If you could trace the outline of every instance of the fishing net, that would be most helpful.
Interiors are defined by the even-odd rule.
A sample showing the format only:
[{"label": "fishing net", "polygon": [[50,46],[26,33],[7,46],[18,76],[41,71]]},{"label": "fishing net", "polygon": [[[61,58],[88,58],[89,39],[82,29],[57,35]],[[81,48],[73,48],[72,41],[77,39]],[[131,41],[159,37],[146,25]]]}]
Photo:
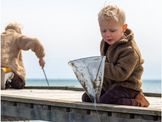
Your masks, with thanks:
[{"label": "fishing net", "polygon": [[86,92],[87,94],[93,102],[98,102],[100,95],[102,87],[103,81],[104,71],[105,61],[106,57],[100,56],[93,56],[95,57],[80,58],[82,59],[73,60],[67,63],[72,67],[72,68],[78,80]]}]

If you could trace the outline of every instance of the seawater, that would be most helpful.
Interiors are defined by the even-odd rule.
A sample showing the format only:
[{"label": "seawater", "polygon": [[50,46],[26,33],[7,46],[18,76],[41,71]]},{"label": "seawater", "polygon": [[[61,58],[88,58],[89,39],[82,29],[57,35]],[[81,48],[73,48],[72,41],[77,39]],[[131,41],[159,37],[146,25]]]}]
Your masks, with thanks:
[{"label": "seawater", "polygon": [[[161,93],[161,80],[143,80],[143,82],[142,87],[144,92],[152,92]],[[77,79],[48,79],[49,85],[52,86],[71,86],[78,87],[82,87]],[[48,86],[47,81],[44,79],[27,79],[26,84],[26,86]]]}]

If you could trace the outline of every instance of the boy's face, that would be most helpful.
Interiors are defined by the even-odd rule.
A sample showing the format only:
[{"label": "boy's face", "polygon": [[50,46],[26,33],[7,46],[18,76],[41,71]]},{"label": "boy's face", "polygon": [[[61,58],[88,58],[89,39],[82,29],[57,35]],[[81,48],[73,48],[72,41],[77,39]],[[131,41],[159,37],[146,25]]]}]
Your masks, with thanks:
[{"label": "boy's face", "polygon": [[122,38],[122,33],[124,32],[123,28],[123,24],[122,26],[119,22],[111,21],[102,20],[99,22],[100,30],[101,34],[104,41],[108,43],[110,45],[111,45],[118,41]]}]

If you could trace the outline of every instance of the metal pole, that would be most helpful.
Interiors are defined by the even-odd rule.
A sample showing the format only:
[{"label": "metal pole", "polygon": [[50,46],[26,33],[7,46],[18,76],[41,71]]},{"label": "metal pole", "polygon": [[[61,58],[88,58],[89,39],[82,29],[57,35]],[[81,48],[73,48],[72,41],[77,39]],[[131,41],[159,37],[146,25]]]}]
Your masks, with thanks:
[{"label": "metal pole", "polygon": [[43,70],[47,83],[49,87],[49,83],[47,79],[46,74],[44,70],[44,68],[41,69]]}]

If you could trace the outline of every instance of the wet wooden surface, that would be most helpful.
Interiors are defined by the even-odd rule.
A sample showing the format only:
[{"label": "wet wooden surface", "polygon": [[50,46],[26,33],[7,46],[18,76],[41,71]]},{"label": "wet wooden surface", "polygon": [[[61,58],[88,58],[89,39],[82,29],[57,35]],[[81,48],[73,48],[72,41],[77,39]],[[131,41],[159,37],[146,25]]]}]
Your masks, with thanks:
[{"label": "wet wooden surface", "polygon": [[[20,96],[24,97],[39,98],[43,98],[53,100],[61,100],[72,101],[81,102],[81,98],[83,93],[84,93],[84,91],[80,91],[66,90],[51,90],[43,89],[45,90],[37,89],[25,89],[17,90],[13,89],[10,89],[6,90],[1,90],[1,95],[6,96],[4,95],[14,96],[12,97]],[[161,110],[162,105],[162,101],[161,97],[147,97],[146,95],[146,97],[150,103],[150,106],[147,108],[149,108],[157,110]]]}]

